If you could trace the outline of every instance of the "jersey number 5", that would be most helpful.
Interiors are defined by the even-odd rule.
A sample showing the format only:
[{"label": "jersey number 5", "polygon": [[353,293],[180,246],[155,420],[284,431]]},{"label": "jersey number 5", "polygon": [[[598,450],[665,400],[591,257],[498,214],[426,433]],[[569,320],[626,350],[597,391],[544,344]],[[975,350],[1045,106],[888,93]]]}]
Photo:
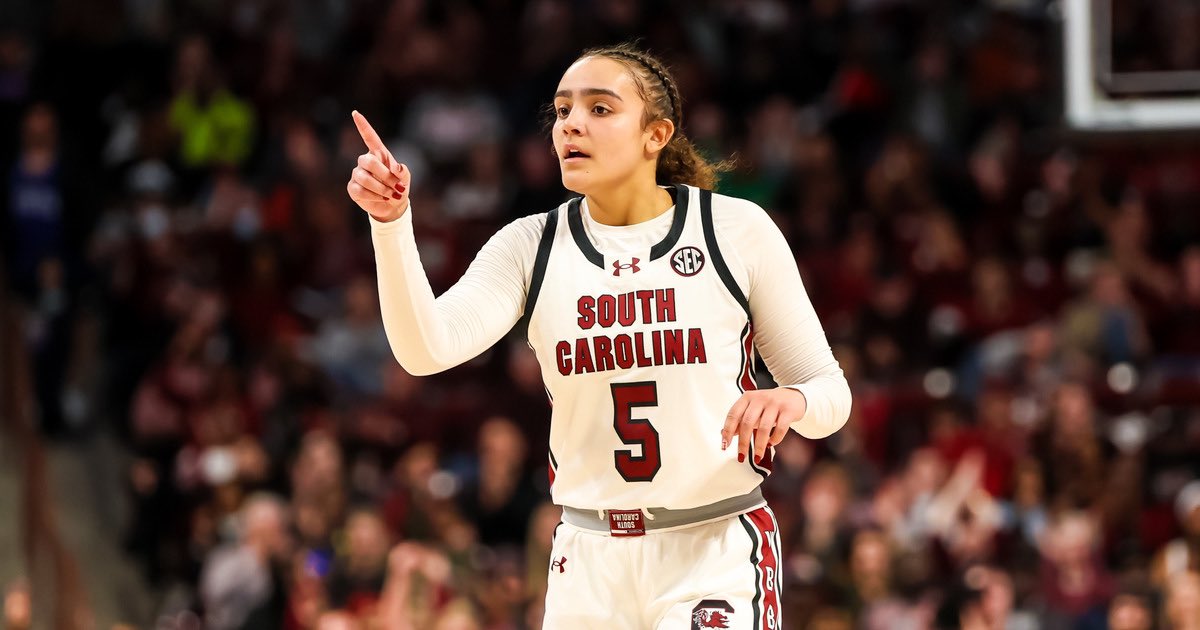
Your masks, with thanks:
[{"label": "jersey number 5", "polygon": [[614,450],[615,467],[627,482],[651,482],[661,467],[661,458],[658,432],[646,418],[633,418],[633,408],[638,407],[657,407],[657,396],[656,383],[652,381],[629,383],[613,383],[611,387],[614,409],[614,427],[622,442],[627,445],[640,445],[642,455],[634,456],[631,450]]}]

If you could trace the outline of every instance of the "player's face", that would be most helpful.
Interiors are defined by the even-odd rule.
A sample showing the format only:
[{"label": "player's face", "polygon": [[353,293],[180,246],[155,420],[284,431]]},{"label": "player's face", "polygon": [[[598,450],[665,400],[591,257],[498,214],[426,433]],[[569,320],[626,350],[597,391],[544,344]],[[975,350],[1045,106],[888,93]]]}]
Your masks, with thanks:
[{"label": "player's face", "polygon": [[652,145],[652,132],[642,123],[644,105],[629,70],[621,63],[603,57],[590,57],[579,60],[566,71],[560,81],[554,101],[556,119],[553,128],[554,147],[559,160],[564,188],[587,195],[620,184],[637,172],[648,168],[652,177],[656,153],[647,151]]}]

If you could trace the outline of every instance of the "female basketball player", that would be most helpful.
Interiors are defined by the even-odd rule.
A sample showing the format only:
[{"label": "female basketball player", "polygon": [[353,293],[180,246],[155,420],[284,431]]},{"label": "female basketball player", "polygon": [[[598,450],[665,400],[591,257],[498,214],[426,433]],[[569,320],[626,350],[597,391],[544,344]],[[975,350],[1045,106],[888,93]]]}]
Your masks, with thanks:
[{"label": "female basketball player", "polygon": [[[352,114],[367,146],[347,186],[350,196],[370,215],[378,269],[381,308],[391,348],[404,368],[417,375],[439,372],[473,358],[505,335],[524,314],[553,408],[548,460],[554,501],[565,510],[553,544],[544,627],[549,628],[782,628],[779,544],[776,522],[759,489],[770,470],[773,449],[791,428],[808,438],[826,437],[844,424],[850,408],[850,391],[804,289],[788,244],[766,213],[752,202],[711,193],[716,168],[702,159],[681,132],[681,98],[672,76],[659,60],[633,47],[620,46],[587,51],[564,72],[554,98],[553,144],[565,188],[582,195],[549,212],[518,219],[493,236],[455,287],[435,299],[420,263],[409,208],[410,170],[395,161],[362,115]],[[756,391],[753,368],[756,348],[781,387]]]}]

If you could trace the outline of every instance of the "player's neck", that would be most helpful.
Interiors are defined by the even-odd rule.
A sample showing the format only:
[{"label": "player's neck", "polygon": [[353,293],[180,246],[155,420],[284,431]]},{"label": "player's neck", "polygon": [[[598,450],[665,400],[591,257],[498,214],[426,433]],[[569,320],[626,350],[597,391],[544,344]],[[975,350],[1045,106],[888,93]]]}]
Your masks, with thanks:
[{"label": "player's neck", "polygon": [[659,188],[651,179],[648,184],[627,185],[587,195],[588,211],[594,221],[605,225],[624,226],[638,224],[652,219],[667,211],[674,204],[672,196],[668,191]]}]

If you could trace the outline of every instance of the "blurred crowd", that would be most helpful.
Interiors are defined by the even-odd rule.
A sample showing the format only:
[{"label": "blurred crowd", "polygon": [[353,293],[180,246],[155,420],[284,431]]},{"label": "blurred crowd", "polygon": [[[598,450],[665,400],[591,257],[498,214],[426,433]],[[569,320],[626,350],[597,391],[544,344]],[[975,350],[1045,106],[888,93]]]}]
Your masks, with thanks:
[{"label": "blurred crowd", "polygon": [[491,233],[515,217],[546,211],[566,198],[546,134],[545,109],[561,73],[584,47],[636,38],[671,62],[685,97],[684,131],[712,157],[737,157],[718,189],[768,208],[791,243],[807,287],[855,395],[847,428],[819,443],[792,435],[780,445],[766,489],[782,528],[788,628],[1200,629],[1200,154],[1171,138],[1095,140],[1062,129],[1056,18],[1040,0],[585,1],[581,0],[63,0],[0,11],[0,234],[8,297],[21,303],[40,429],[51,440],[85,440],[104,430],[128,448],[127,484],[134,508],[124,542],[158,596],[158,616],[216,628],[416,628],[502,630],[539,627],[551,536],[560,512],[549,501],[546,461],[549,410],[536,363],[519,332],[470,363],[440,375],[414,379],[393,361],[380,321],[368,224],[344,192],[361,144],[348,112],[363,111],[414,176],[412,198],[421,256],[436,291],[450,286]]}]

